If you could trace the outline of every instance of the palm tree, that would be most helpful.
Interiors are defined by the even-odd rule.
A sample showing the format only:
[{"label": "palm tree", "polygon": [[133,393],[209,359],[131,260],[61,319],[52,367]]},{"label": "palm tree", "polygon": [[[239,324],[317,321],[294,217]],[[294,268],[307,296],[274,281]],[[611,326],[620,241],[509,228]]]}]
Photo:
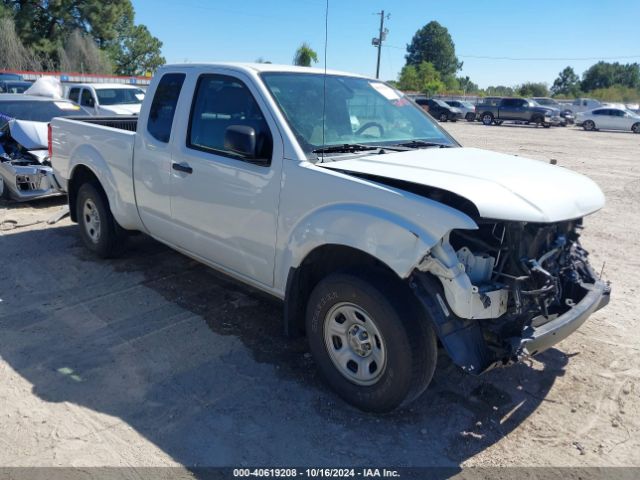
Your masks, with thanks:
[{"label": "palm tree", "polygon": [[318,61],[317,53],[313,50],[307,42],[303,42],[301,46],[296,50],[293,60],[293,64],[299,66],[303,66],[310,67],[312,62],[317,63]]}]

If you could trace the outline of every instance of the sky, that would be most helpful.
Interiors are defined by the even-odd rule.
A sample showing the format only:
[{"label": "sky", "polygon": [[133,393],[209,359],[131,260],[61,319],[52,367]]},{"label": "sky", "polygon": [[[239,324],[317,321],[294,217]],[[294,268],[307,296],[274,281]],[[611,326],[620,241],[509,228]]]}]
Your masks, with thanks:
[{"label": "sky", "polygon": [[[467,75],[482,88],[495,84],[511,86],[530,81],[552,83],[562,69],[570,64],[579,75],[596,61],[640,62],[640,0],[538,0],[525,2],[514,0],[458,0],[454,2],[427,0],[329,0],[328,30],[326,56],[327,68],[375,76],[377,50],[370,43],[378,32],[380,17],[374,13],[383,10],[391,16],[384,22],[389,31],[382,53],[380,75],[383,80],[395,80],[405,62],[406,47],[417,30],[434,19],[448,29],[455,44],[456,54],[464,63],[459,75]],[[132,0],[136,13],[136,22],[147,25],[151,32],[163,42],[162,52],[168,63],[228,61],[252,62],[260,58],[276,63],[291,64],[295,50],[305,40],[319,55],[318,67],[324,67],[325,45],[325,0]]]}]

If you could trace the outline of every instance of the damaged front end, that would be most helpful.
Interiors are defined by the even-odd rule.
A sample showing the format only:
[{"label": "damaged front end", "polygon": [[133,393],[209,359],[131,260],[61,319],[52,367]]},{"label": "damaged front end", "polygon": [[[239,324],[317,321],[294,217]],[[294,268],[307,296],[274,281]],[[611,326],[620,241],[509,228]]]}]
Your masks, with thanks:
[{"label": "damaged front end", "polygon": [[0,128],[0,198],[7,198],[14,201],[26,201],[38,198],[53,196],[61,194],[48,158],[47,146],[40,145],[41,141],[34,143],[32,139],[26,136],[33,137],[33,128],[24,128],[25,123],[33,124],[37,122],[24,122],[12,120]]},{"label": "damaged front end", "polygon": [[610,286],[601,280],[588,263],[588,253],[580,246],[581,219],[549,224],[517,222],[480,222],[477,231],[454,230],[424,257],[410,279],[411,286],[432,319],[444,346],[454,362],[470,373],[481,373],[497,366],[508,365],[546,350],[572,333],[594,312],[609,303]]}]

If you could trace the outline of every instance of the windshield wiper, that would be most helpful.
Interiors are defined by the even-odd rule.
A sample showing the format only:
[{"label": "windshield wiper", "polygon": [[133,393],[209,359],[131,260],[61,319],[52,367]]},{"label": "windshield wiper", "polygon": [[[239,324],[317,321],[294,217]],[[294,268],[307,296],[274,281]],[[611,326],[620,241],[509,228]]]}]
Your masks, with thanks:
[{"label": "windshield wiper", "polygon": [[312,151],[314,153],[353,153],[363,151],[376,150],[380,148],[379,146],[374,146],[354,143],[352,144],[332,145],[319,148]]},{"label": "windshield wiper", "polygon": [[435,142],[431,142],[420,140],[413,140],[409,142],[396,144],[395,146],[413,148],[439,147],[440,148],[449,148],[453,145],[439,143]]}]

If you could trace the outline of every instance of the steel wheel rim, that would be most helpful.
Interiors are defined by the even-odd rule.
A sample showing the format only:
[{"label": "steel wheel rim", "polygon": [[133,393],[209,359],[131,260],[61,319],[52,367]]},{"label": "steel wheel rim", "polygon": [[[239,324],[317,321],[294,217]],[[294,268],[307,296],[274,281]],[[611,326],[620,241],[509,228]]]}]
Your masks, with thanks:
[{"label": "steel wheel rim", "polygon": [[362,308],[352,303],[342,302],[333,306],[326,315],[324,323],[324,335],[325,345],[330,358],[337,370],[348,380],[358,385],[367,386],[375,384],[382,376],[386,369],[387,354],[383,338],[377,326],[370,315]]},{"label": "steel wheel rim", "polygon": [[83,222],[85,230],[87,234],[93,243],[98,243],[100,236],[100,227],[101,225],[100,216],[95,204],[91,199],[86,199],[83,208]]}]

